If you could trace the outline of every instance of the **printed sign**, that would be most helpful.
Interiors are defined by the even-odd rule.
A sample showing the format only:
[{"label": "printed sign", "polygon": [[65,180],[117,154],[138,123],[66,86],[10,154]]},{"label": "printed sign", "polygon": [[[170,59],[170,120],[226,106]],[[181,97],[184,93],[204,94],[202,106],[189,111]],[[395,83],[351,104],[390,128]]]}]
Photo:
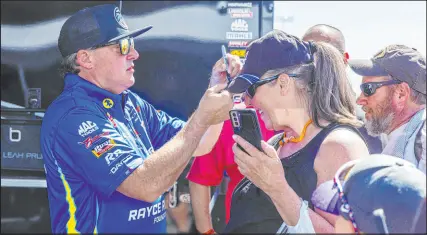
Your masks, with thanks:
[{"label": "printed sign", "polygon": [[249,42],[245,41],[229,41],[228,46],[230,48],[239,48],[246,47],[248,46]]},{"label": "printed sign", "polygon": [[229,8],[228,10],[228,14],[232,17],[230,18],[253,18],[253,13],[251,9],[249,8]]},{"label": "printed sign", "polygon": [[233,31],[244,31],[244,32],[248,31],[248,24],[245,20],[241,19],[237,19],[233,21],[230,28],[232,32]]},{"label": "printed sign", "polygon": [[16,170],[33,170],[40,171],[44,170],[43,164],[44,166],[43,157],[40,148],[40,136],[41,120],[26,120],[22,124],[20,119],[19,122],[14,122],[17,120],[9,119],[2,119],[1,122],[1,169]]},{"label": "printed sign", "polygon": [[231,49],[230,54],[238,56],[242,58],[244,58],[246,54],[246,50],[242,49],[243,50],[232,50]]},{"label": "printed sign", "polygon": [[251,8],[252,6],[252,2],[233,2],[229,1],[227,4],[227,7],[236,7],[243,8],[241,7]]},{"label": "printed sign", "polygon": [[231,40],[251,40],[253,38],[252,33],[253,32],[226,32],[226,39]]}]

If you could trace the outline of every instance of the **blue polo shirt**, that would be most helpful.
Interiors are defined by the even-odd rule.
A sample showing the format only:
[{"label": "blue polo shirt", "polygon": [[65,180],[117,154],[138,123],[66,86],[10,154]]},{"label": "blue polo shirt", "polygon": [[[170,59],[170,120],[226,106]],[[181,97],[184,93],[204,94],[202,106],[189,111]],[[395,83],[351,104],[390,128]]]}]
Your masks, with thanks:
[{"label": "blue polo shirt", "polygon": [[63,91],[57,99],[49,106],[44,117],[41,130],[41,148],[45,164],[52,230],[53,233],[166,233],[166,213],[164,195],[160,196],[155,202],[151,203],[127,197],[115,190],[121,183],[156,150],[174,136],[184,125],[183,121],[169,116],[164,112],[157,110],[151,105],[130,91],[126,91],[119,95],[113,94],[73,74],[67,74],[65,78],[65,86]]}]

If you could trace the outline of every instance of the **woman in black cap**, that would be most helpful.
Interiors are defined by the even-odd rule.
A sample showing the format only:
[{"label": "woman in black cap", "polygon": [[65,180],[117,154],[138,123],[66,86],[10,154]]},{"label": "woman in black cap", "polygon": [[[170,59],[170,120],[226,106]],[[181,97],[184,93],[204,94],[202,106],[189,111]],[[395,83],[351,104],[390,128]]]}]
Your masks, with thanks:
[{"label": "woman in black cap", "polygon": [[271,233],[282,232],[296,233],[333,232],[333,225],[337,217],[331,214],[316,210],[311,203],[310,199],[314,190],[322,183],[332,179],[335,172],[343,163],[369,154],[366,144],[356,129],[361,125],[355,114],[355,98],[346,74],[341,53],[334,47],[326,43],[305,42],[280,30],[273,30],[250,44],[247,50],[246,61],[241,73],[229,86],[229,91],[235,93],[245,92],[252,105],[259,110],[267,128],[285,132],[270,139],[271,146],[263,142],[263,151],[259,151],[239,136],[233,136],[235,140],[247,153],[234,146],[235,160],[241,172],[245,177],[236,188],[233,194],[230,220],[224,232],[228,233],[233,232]]}]

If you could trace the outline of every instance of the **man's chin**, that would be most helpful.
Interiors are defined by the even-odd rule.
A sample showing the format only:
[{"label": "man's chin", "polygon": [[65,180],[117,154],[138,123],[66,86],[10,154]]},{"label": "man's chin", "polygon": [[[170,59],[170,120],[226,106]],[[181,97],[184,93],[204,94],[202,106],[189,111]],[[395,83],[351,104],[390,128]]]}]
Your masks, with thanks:
[{"label": "man's chin", "polygon": [[373,123],[372,124],[372,120],[366,119],[365,123],[365,127],[367,132],[370,136],[376,137],[381,135],[381,132],[376,128],[375,127]]},{"label": "man's chin", "polygon": [[135,79],[133,75],[132,76],[128,81],[126,85],[127,89],[131,87],[135,84]]},{"label": "man's chin", "polygon": [[365,113],[364,118],[366,121],[371,120],[372,116],[371,118],[371,114],[367,113]]},{"label": "man's chin", "polygon": [[368,134],[374,137],[380,136],[381,134],[386,133],[390,128],[392,122],[394,118],[394,117],[393,113],[382,118],[376,118],[370,117],[370,119],[366,119],[365,123],[365,127],[367,131]]}]

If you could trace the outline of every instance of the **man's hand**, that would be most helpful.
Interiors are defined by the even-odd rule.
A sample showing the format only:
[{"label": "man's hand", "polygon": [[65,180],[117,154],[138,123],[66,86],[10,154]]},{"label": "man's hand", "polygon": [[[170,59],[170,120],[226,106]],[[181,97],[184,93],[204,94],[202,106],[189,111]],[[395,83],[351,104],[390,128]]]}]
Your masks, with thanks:
[{"label": "man's hand", "polygon": [[[212,87],[219,84],[226,84],[227,82],[226,74],[225,70],[225,66],[223,58],[220,58],[215,64],[212,70],[212,75],[210,79],[210,82],[209,87]],[[228,54],[227,53],[228,67],[228,74],[229,72],[231,78],[233,78],[238,75],[243,67],[239,57],[234,55]]]},{"label": "man's hand", "polygon": [[194,115],[197,119],[199,124],[205,126],[209,126],[223,122],[229,118],[229,111],[232,109],[233,105],[232,95],[228,91],[224,90],[227,84],[220,84],[208,89],[200,100],[199,105]]}]

